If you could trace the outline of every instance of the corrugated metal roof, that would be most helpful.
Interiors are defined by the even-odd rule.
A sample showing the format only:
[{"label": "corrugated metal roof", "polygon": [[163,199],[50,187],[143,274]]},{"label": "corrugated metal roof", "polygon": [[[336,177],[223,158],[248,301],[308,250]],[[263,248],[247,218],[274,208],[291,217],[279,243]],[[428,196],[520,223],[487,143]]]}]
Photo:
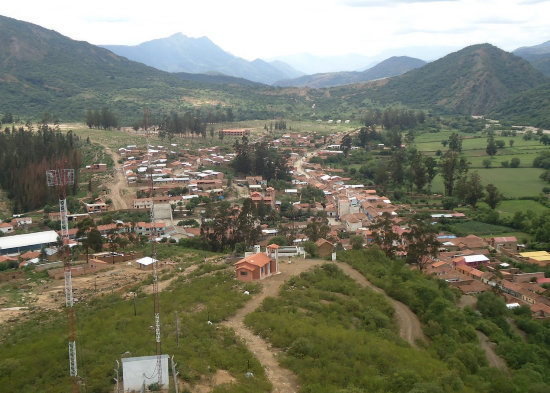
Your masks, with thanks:
[{"label": "corrugated metal roof", "polygon": [[58,236],[56,231],[46,231],[26,234],[9,236],[5,236],[0,238],[0,250],[26,247],[34,245],[52,243],[56,243]]}]

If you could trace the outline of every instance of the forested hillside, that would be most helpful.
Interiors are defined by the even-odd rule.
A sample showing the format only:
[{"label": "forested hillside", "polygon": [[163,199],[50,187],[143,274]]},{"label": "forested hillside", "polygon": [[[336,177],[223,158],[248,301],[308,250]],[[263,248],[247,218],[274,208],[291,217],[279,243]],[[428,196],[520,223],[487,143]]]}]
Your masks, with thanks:
[{"label": "forested hillside", "polygon": [[530,65],[527,61],[488,44],[481,44],[468,47],[448,55],[421,68],[411,71],[404,75],[390,79],[384,86],[375,87],[371,97],[383,103],[399,102],[408,105],[435,108],[449,112],[477,115],[486,114],[510,97],[545,83],[549,80]]},{"label": "forested hillside", "polygon": [[[13,203],[13,212],[18,213],[43,207],[47,203],[56,203],[57,197],[56,191],[49,188],[46,182],[46,170],[53,169],[62,164],[67,168],[79,168],[81,161],[81,156],[78,147],[79,139],[70,132],[62,133],[51,129],[46,126],[43,126],[37,130],[19,128],[15,129],[6,128],[0,135],[0,188],[5,189]],[[74,188],[68,188],[67,193],[74,193]],[[78,182],[75,178],[75,187]]]}]

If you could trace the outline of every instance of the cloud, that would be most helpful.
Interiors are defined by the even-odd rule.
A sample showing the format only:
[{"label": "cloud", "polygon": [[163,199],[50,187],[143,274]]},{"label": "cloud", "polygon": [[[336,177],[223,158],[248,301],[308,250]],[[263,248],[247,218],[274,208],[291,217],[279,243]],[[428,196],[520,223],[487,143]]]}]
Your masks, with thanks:
[{"label": "cloud", "polygon": [[87,16],[83,18],[86,22],[97,23],[124,23],[129,22],[132,20],[130,18],[124,17],[109,17],[97,16],[87,17]]},{"label": "cloud", "polygon": [[534,4],[545,3],[550,2],[550,0],[524,0],[518,3],[521,5],[530,5]]},{"label": "cloud", "polygon": [[475,21],[476,24],[493,25],[511,25],[522,24],[526,22],[525,20],[516,20],[504,18],[494,17],[490,17],[488,18],[480,19]]},{"label": "cloud", "polygon": [[[346,0],[345,5],[352,7],[378,7],[393,6],[401,4],[429,3],[442,2],[456,2],[460,0]],[[546,1],[544,0],[530,0],[533,1]]]}]

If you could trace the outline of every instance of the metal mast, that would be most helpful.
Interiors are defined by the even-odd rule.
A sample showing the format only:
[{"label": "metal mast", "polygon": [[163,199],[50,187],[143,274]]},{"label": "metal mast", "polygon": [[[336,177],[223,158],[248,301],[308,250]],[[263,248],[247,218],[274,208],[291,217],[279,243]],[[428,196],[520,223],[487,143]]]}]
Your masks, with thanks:
[{"label": "metal mast", "polygon": [[68,243],[69,239],[66,196],[66,185],[74,185],[74,169],[66,169],[61,166],[54,170],[46,170],[47,185],[51,187],[57,187],[59,200],[59,205],[62,247],[63,253],[64,279],[65,293],[65,302],[67,314],[69,330],[68,346],[69,360],[69,369],[72,382],[72,392],[79,392],[78,379],[76,348],[75,319],[72,285],[71,264],[71,257]]},{"label": "metal mast", "polygon": [[152,149],[149,149],[149,132],[147,132],[147,142],[148,162],[150,181],[150,191],[151,203],[150,216],[151,224],[150,237],[152,248],[153,270],[153,282],[154,304],[155,335],[157,358],[157,364],[156,368],[158,373],[158,383],[160,389],[162,386],[161,342],[160,329],[160,312],[158,288],[158,264],[156,248],[156,242],[157,232],[155,224],[154,203],[154,192],[153,169],[152,163],[153,159],[153,153]]}]

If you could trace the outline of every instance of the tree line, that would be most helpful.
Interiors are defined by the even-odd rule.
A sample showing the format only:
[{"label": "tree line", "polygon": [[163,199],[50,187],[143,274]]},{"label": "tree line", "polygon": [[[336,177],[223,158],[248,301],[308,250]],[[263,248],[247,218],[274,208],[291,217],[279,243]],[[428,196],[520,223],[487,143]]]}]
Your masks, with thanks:
[{"label": "tree line", "polygon": [[90,128],[109,130],[115,128],[119,127],[119,121],[117,116],[109,107],[104,107],[100,110],[96,109],[88,109],[86,115],[86,125]]},{"label": "tree line", "polygon": [[[81,161],[81,153],[78,147],[80,143],[80,139],[70,131],[64,134],[45,125],[41,125],[36,132],[32,127],[15,129],[15,127],[5,129],[0,135],[0,182],[0,187],[7,191],[8,198],[12,201],[14,213],[24,212],[39,208],[49,203],[57,203],[57,193],[46,184],[46,170],[55,169],[59,164],[63,164],[66,168],[79,168]],[[75,170],[75,186],[67,188],[67,194],[76,194],[77,182],[77,170]]]},{"label": "tree line", "polygon": [[245,136],[240,140],[236,140],[234,144],[236,155],[231,165],[236,171],[244,175],[262,176],[266,180],[290,180],[291,178],[287,162],[287,157],[275,149],[270,147],[265,141],[250,144],[247,137]]}]

